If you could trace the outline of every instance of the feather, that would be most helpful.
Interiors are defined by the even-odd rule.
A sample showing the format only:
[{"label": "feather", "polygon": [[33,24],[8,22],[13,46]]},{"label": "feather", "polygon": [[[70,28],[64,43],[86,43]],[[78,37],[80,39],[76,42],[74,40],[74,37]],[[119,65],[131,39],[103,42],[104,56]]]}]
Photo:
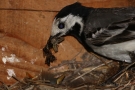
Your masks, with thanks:
[{"label": "feather", "polygon": [[102,31],[99,35],[99,32],[97,35],[98,30],[94,35],[95,35],[94,38],[92,33],[92,37],[90,40],[88,37],[89,42],[94,45],[99,46],[107,44],[114,44],[124,42],[126,41],[135,39],[135,16],[134,18],[122,21],[115,23],[112,24],[105,28],[101,28],[99,31],[101,30]]},{"label": "feather", "polygon": [[135,51],[135,13],[135,8],[133,7],[129,7],[127,8],[103,8],[95,9],[92,11],[90,11],[89,15],[85,23],[82,35],[82,37],[81,37],[83,42],[82,44],[88,51],[92,51],[97,54],[111,59],[128,62],[132,62],[131,58],[129,54],[131,52]]},{"label": "feather", "polygon": [[109,26],[109,25],[113,23],[122,21],[135,17],[135,7],[128,7],[126,8],[100,8],[89,10],[89,15],[87,17],[86,21],[84,21],[85,25],[84,24],[84,29],[83,31],[86,36],[90,36],[89,35],[91,36],[91,33],[95,33],[96,31],[102,29],[100,28],[105,28]]},{"label": "feather", "polygon": [[91,47],[94,52],[97,53],[102,56],[116,60],[123,61],[131,63],[132,62],[131,58],[129,54],[130,52],[134,52],[135,50],[135,17],[133,17],[133,18],[125,20],[119,22],[115,22],[109,25],[105,28],[101,28],[102,30],[102,32],[96,36],[95,37],[97,38],[87,38],[85,41],[88,46]]}]

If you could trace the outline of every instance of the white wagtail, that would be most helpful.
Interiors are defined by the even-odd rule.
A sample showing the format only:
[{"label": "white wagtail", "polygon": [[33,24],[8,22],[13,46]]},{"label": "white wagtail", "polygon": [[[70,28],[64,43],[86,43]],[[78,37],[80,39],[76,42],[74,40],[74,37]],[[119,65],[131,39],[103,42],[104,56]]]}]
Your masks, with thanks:
[{"label": "white wagtail", "polygon": [[[113,8],[94,8],[82,6],[79,2],[72,4],[65,7],[55,16],[52,26],[51,34],[49,39],[47,45],[51,42],[52,39],[57,38],[63,37],[69,35],[70,35],[76,38],[84,47],[87,51],[91,51],[97,54],[110,59],[127,62],[130,63],[132,62],[132,58],[131,55],[133,56],[135,53],[135,7]],[[53,60],[49,60],[51,61],[45,61],[49,64],[51,63],[49,62],[53,62]],[[44,53],[45,52],[46,46],[44,49]],[[54,57],[51,58],[54,59]]]}]

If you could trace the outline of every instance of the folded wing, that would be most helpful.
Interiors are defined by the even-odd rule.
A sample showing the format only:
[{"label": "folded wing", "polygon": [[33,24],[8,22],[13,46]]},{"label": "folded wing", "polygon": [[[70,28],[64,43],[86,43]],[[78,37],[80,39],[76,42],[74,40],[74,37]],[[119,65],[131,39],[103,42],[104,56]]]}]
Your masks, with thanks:
[{"label": "folded wing", "polygon": [[122,42],[130,40],[135,39],[135,7],[130,7],[126,8],[103,8],[95,9],[89,13],[89,18],[87,18],[86,24],[84,28],[84,34],[86,41],[88,44],[92,44],[98,46],[100,46],[106,44],[113,44]]}]

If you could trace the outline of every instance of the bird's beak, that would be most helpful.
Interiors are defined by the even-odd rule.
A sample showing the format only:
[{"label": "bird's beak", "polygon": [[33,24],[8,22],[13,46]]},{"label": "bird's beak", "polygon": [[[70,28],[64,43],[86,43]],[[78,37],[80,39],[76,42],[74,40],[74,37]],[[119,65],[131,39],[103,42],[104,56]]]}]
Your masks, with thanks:
[{"label": "bird's beak", "polygon": [[64,40],[64,38],[63,37],[51,36],[50,36],[47,42],[47,43],[43,49],[43,54],[45,58],[46,55],[46,59],[45,63],[48,65],[50,65],[50,62],[54,62],[52,61],[56,60],[55,56],[52,54],[51,49],[55,50],[54,51],[54,52],[58,52],[58,44]]},{"label": "bird's beak", "polygon": [[48,49],[52,49],[56,52],[58,52],[58,44],[62,42],[63,40],[64,42],[64,38],[62,37],[50,36],[50,38],[48,40],[46,45]]}]

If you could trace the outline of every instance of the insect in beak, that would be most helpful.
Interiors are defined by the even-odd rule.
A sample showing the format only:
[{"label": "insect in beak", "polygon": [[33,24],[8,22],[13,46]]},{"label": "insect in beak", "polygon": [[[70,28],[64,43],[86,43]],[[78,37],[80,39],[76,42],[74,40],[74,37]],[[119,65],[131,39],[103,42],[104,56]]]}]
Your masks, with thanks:
[{"label": "insect in beak", "polygon": [[46,55],[45,65],[46,63],[49,67],[50,66],[50,62],[52,62],[56,60],[56,57],[52,54],[51,49],[53,49],[55,53],[58,52],[58,44],[62,42],[63,40],[64,42],[64,38],[62,37],[57,37],[53,36],[55,37],[50,36],[50,37],[47,42],[47,43],[43,49],[43,56],[45,57]]}]

